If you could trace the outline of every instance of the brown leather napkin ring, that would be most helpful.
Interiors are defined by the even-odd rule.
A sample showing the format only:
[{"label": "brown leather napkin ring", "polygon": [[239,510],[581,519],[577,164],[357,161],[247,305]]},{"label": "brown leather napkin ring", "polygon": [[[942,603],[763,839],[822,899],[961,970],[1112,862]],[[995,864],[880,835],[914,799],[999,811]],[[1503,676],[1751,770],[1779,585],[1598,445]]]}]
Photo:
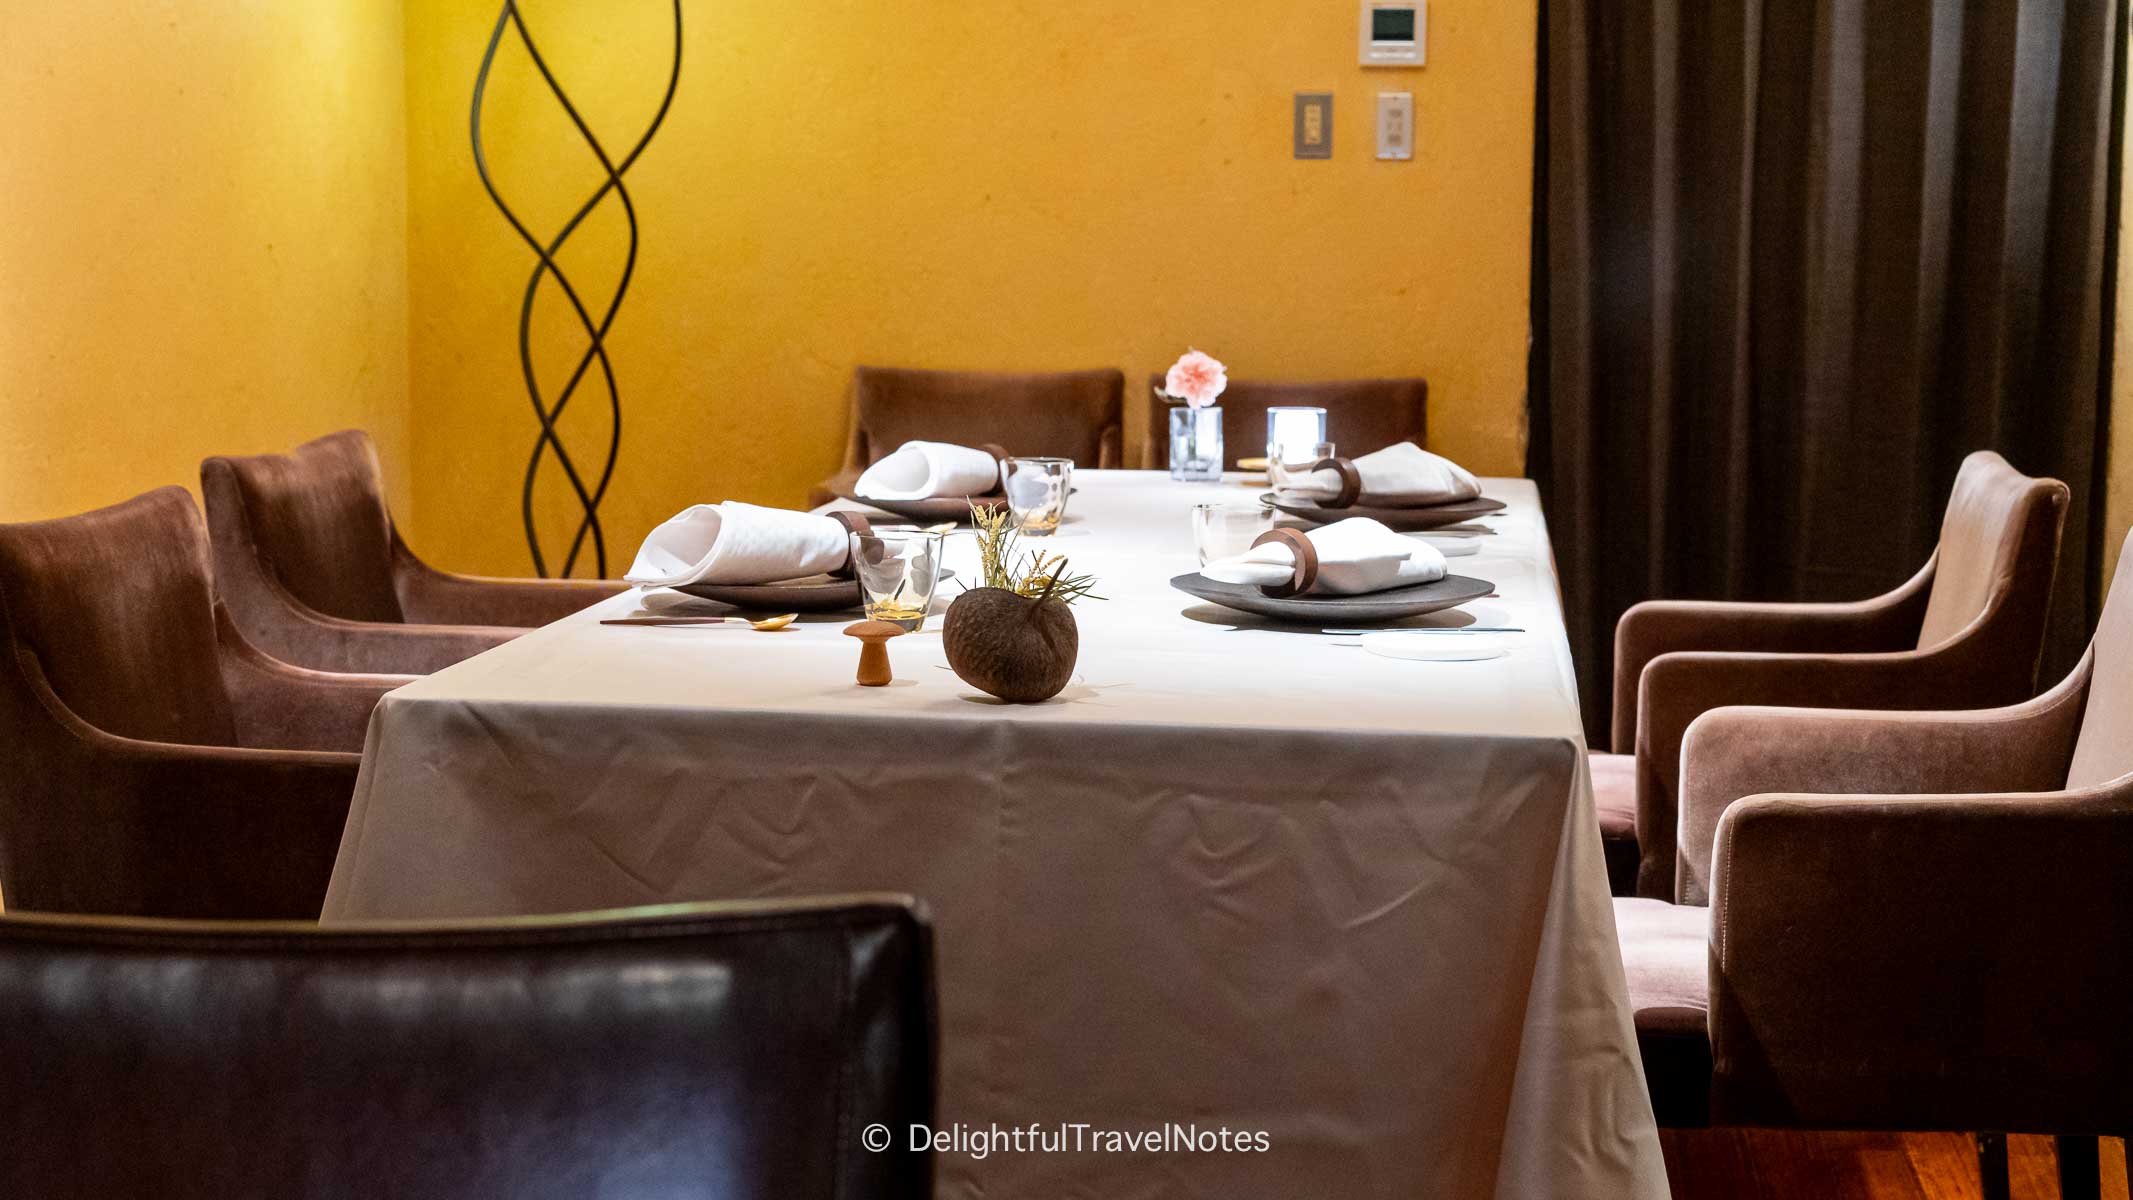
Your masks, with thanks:
[{"label": "brown leather napkin ring", "polygon": [[1311,470],[1333,469],[1341,476],[1340,491],[1331,500],[1322,502],[1321,508],[1350,508],[1358,502],[1362,489],[1362,481],[1358,470],[1352,460],[1344,457],[1334,457],[1320,460],[1313,464]]},{"label": "brown leather napkin ring", "polygon": [[1313,543],[1302,533],[1293,529],[1281,528],[1268,530],[1257,537],[1251,545],[1255,547],[1271,542],[1280,542],[1290,546],[1295,557],[1292,578],[1284,584],[1262,586],[1261,591],[1270,598],[1287,598],[1307,592],[1315,583],[1319,573],[1319,559]]},{"label": "brown leather napkin ring", "polygon": [[[849,535],[871,536],[873,532],[870,522],[864,515],[849,511],[835,511],[826,515],[844,527],[848,535],[847,541],[848,551],[850,544]],[[856,577],[855,567],[848,552],[847,560],[837,569],[829,573],[835,578],[848,579]]]}]

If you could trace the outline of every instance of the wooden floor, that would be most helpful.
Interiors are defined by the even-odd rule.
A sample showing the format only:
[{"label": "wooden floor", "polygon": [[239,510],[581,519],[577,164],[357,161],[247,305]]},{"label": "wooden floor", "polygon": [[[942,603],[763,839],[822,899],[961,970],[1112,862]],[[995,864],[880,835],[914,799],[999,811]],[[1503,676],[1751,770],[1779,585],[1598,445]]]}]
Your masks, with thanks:
[{"label": "wooden floor", "polygon": [[[1662,1130],[1662,1141],[1675,1200],[1962,1200],[1981,1196],[1973,1141],[1960,1134],[1819,1134],[1780,1130]],[[2059,1196],[2052,1139],[2046,1137],[2016,1136],[2008,1138],[2013,1200],[2043,1200]],[[2108,1200],[2129,1200],[2124,1143],[2108,1139],[2103,1156],[2103,1196]]]}]

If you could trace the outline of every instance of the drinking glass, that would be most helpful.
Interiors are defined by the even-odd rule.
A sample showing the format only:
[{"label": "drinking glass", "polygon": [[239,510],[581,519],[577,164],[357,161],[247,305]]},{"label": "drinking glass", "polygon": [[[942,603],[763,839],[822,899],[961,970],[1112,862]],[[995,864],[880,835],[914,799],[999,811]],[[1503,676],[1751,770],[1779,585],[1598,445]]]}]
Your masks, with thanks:
[{"label": "drinking glass", "polygon": [[1274,514],[1263,506],[1238,504],[1234,502],[1196,504],[1192,511],[1193,532],[1200,565],[1204,567],[1211,561],[1240,554],[1249,549],[1260,534],[1273,527]]},{"label": "drinking glass", "polygon": [[1267,409],[1267,457],[1270,464],[1285,458],[1293,462],[1299,455],[1314,445],[1327,441],[1327,411],[1321,407],[1297,406],[1272,406]]},{"label": "drinking glass", "polygon": [[860,588],[867,618],[893,623],[910,633],[922,630],[939,575],[944,540],[942,534],[912,531],[850,535],[850,556]]},{"label": "drinking glass", "polygon": [[1053,535],[1058,528],[1065,513],[1074,463],[1070,458],[1046,457],[1008,457],[1005,464],[1005,491],[1009,508],[1018,530],[1024,536],[1037,537]]},{"label": "drinking glass", "polygon": [[1277,492],[1292,488],[1309,477],[1314,464],[1335,455],[1336,447],[1331,441],[1305,445],[1290,444],[1285,455],[1269,456],[1269,483]]}]

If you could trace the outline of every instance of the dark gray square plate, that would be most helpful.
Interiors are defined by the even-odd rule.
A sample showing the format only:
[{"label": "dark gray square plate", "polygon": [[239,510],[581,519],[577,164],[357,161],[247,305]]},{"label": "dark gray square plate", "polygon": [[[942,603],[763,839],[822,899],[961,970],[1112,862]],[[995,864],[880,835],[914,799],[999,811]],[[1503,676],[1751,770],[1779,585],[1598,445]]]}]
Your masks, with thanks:
[{"label": "dark gray square plate", "polygon": [[746,610],[808,612],[832,612],[858,608],[861,604],[860,586],[856,580],[823,578],[765,585],[689,584],[673,589],[687,595],[731,605]]},{"label": "dark gray square plate", "polygon": [[875,509],[927,524],[953,521],[960,523],[970,520],[972,505],[995,507],[1006,503],[1004,495],[996,493],[976,496],[940,497],[912,500],[898,500],[871,498],[845,492],[839,496]]},{"label": "dark gray square plate", "polygon": [[[840,497],[882,511],[905,517],[910,520],[929,524],[952,521],[962,523],[969,522],[972,504],[984,507],[998,507],[1006,504],[1006,497],[999,492],[965,497],[941,497],[913,500],[894,500],[864,497],[849,491],[838,493]],[[1078,493],[1078,488],[1069,488],[1069,496]]]},{"label": "dark gray square plate", "polygon": [[1454,607],[1493,594],[1494,583],[1453,574],[1431,583],[1361,595],[1335,595],[1270,598],[1258,586],[1215,582],[1196,572],[1170,579],[1171,586],[1200,599],[1249,613],[1308,624],[1331,624],[1385,622]]},{"label": "dark gray square plate", "polygon": [[1483,497],[1467,501],[1412,508],[1357,506],[1336,509],[1325,507],[1312,500],[1281,498],[1270,492],[1262,496],[1263,501],[1282,512],[1310,521],[1323,524],[1354,517],[1365,517],[1377,520],[1395,531],[1412,532],[1444,528],[1504,510],[1507,506],[1504,501]]},{"label": "dark gray square plate", "polygon": [[[819,576],[814,578],[764,585],[709,584],[705,583],[683,585],[672,589],[684,594],[734,606],[741,609],[771,612],[834,612],[860,608],[863,604],[860,586],[856,580]],[[935,588],[957,577],[952,569],[943,568],[936,577]]]}]

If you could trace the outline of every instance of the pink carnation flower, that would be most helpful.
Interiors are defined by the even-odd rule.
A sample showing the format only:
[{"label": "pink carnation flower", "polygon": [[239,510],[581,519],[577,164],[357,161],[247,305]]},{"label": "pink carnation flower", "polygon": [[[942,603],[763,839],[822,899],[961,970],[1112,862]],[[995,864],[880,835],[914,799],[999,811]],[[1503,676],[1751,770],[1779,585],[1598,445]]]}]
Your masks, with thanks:
[{"label": "pink carnation flower", "polygon": [[1227,384],[1226,369],[1223,364],[1204,352],[1189,350],[1168,370],[1165,381],[1165,395],[1184,401],[1194,409],[1209,406],[1223,393]]}]

